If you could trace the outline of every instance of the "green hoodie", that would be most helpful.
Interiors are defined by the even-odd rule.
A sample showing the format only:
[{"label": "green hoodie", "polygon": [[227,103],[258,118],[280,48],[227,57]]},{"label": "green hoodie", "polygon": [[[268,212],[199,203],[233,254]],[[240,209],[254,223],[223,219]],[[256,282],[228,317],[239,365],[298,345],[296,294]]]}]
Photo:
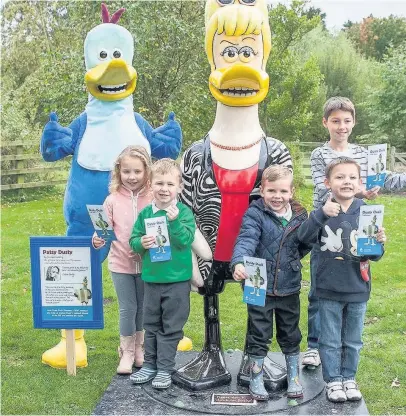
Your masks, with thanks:
[{"label": "green hoodie", "polygon": [[130,246],[134,252],[139,253],[142,257],[142,278],[145,282],[154,283],[172,283],[190,280],[192,276],[192,262],[191,245],[194,239],[195,229],[195,221],[191,210],[186,206],[179,202],[176,205],[179,210],[179,215],[174,221],[167,221],[169,238],[171,249],[171,260],[159,262],[151,262],[149,251],[143,248],[141,242],[141,237],[146,235],[145,221],[143,220],[157,217],[166,216],[166,211],[160,210],[153,214],[152,205],[149,205],[141,211],[134,225],[132,233],[129,242]]}]

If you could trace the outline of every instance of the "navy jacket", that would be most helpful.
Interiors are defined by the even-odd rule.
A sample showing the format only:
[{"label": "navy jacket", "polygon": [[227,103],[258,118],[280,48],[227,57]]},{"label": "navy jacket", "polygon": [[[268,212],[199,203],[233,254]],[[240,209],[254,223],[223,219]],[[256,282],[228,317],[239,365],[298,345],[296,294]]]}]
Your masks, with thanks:
[{"label": "navy jacket", "polygon": [[285,228],[278,217],[265,204],[262,197],[252,203],[244,215],[240,232],[235,244],[232,258],[230,264],[232,271],[237,263],[243,263],[243,256],[259,257],[266,260],[267,276],[267,294],[277,296],[284,296],[299,292],[301,287],[301,271],[302,265],[300,261],[310,250],[311,246],[303,243],[299,240],[297,232],[299,227],[307,218],[307,212],[301,205],[294,201],[291,202],[293,216]]},{"label": "navy jacket", "polygon": [[329,217],[324,214],[322,208],[312,211],[308,219],[299,227],[299,238],[308,243],[314,243],[313,249],[316,267],[315,275],[316,279],[316,297],[346,302],[364,302],[369,299],[371,288],[371,278],[367,283],[361,278],[360,263],[369,259],[378,260],[381,256],[366,256],[362,257],[356,256],[356,233],[359,221],[360,207],[365,204],[362,200],[355,198],[345,214],[342,210],[337,217]]}]

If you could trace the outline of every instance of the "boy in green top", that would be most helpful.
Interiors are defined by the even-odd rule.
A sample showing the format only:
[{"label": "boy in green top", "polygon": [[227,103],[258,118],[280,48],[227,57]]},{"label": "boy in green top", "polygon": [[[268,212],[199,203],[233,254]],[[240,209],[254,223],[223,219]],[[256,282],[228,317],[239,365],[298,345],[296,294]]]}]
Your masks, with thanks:
[{"label": "boy in green top", "polygon": [[[190,280],[192,276],[192,258],[191,245],[194,239],[195,227],[195,221],[191,210],[176,199],[183,187],[180,167],[173,159],[160,159],[152,165],[151,176],[151,185],[154,198],[152,204],[144,208],[140,213],[134,226],[129,243],[134,252],[139,253],[143,258],[142,277],[144,284],[144,318],[145,338],[144,342],[145,354],[144,363],[140,371],[132,374],[130,378],[134,384],[141,384],[152,380],[152,387],[163,389],[168,388],[171,384],[171,375],[175,370],[175,356],[178,343],[183,338],[183,328],[188,318],[190,310]],[[171,260],[156,262],[151,262],[150,255],[148,250],[154,246],[155,236],[146,236],[145,219],[161,217],[166,215],[171,252]]]}]

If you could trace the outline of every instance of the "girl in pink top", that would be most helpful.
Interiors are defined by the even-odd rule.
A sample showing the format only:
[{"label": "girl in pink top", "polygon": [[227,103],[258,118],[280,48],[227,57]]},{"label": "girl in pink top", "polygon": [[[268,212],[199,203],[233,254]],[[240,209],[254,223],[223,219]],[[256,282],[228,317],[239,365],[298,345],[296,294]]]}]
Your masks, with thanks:
[{"label": "girl in pink top", "polygon": [[[144,207],[152,202],[152,195],[149,185],[151,159],[145,148],[138,146],[128,146],[118,157],[115,164],[109,189],[110,193],[103,204],[117,238],[111,245],[108,257],[108,264],[118,298],[119,306],[120,344],[119,350],[120,362],[117,370],[117,374],[131,374],[134,362],[137,367],[141,367],[144,359],[143,350],[144,335],[143,328],[143,309],[144,287],[141,278],[141,259],[139,255],[132,252],[128,242],[135,222],[139,213]],[[95,234],[93,238],[93,244],[95,248],[101,248],[107,242]]]}]

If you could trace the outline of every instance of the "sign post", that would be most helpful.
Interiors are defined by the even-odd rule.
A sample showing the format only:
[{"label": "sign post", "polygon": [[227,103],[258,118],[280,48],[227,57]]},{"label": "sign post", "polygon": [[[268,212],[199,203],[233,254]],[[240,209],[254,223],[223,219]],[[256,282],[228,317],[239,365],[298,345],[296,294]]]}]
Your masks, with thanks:
[{"label": "sign post", "polygon": [[66,329],[66,351],[67,371],[68,375],[71,375],[76,376],[76,358],[75,343],[75,339],[74,330],[70,329]]}]

